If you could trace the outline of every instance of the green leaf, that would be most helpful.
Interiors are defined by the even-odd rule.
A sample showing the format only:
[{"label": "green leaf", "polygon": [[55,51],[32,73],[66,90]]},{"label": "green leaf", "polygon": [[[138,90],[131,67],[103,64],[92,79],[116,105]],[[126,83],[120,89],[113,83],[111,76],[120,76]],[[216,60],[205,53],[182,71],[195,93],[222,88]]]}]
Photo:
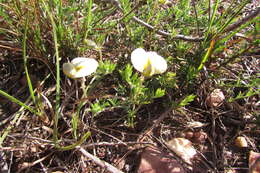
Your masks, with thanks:
[{"label": "green leaf", "polygon": [[252,96],[260,94],[260,89],[253,90],[252,88],[248,88],[250,89],[248,91],[243,93],[243,92],[240,91],[236,97],[234,98],[232,98],[232,97],[228,99],[228,102],[232,102],[236,100],[241,99],[247,98]]},{"label": "green leaf", "polygon": [[78,127],[79,117],[78,118],[77,113],[74,113],[72,116],[71,124],[72,126],[72,132],[75,139],[77,139],[77,131]]},{"label": "green leaf", "polygon": [[105,75],[113,73],[114,69],[115,71],[116,65],[117,64],[114,64],[110,61],[107,60],[103,62],[100,62],[98,70],[98,74],[99,73],[103,75]]},{"label": "green leaf", "polygon": [[105,108],[110,106],[111,105],[107,102],[103,101],[98,101],[95,103],[91,104],[91,111],[94,115],[95,116],[101,112],[105,110]]},{"label": "green leaf", "polygon": [[124,70],[121,70],[120,73],[123,79],[124,80],[130,84],[131,84],[131,77],[133,72],[132,68],[133,67],[129,64],[128,63]]},{"label": "green leaf", "polygon": [[180,107],[186,106],[188,104],[193,101],[196,96],[196,95],[191,94],[191,95],[186,96],[178,105]]},{"label": "green leaf", "polygon": [[160,88],[159,87],[156,91],[154,96],[152,97],[155,98],[159,98],[165,95],[165,90]]},{"label": "green leaf", "polygon": [[164,88],[176,88],[176,73],[170,72],[168,72],[164,75],[163,75],[158,76],[157,80],[158,79],[161,86],[164,86]]}]

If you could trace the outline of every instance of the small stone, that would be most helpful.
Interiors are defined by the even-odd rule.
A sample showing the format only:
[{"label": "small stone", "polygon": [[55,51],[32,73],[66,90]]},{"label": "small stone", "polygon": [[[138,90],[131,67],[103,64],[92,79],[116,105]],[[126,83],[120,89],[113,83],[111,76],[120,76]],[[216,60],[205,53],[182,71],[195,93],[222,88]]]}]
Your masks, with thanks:
[{"label": "small stone", "polygon": [[142,152],[141,157],[141,159],[140,164],[138,168],[137,173],[184,173],[184,169],[180,163],[178,163],[178,161],[174,159],[168,154],[159,150],[157,147],[148,147]]},{"label": "small stone", "polygon": [[249,173],[259,173],[260,171],[260,153],[254,152],[255,151],[250,151],[249,156]]},{"label": "small stone", "polygon": [[240,136],[236,138],[235,141],[235,145],[240,148],[244,148],[248,147],[247,141],[246,141],[245,137]]},{"label": "small stone", "polygon": [[207,138],[207,134],[205,132],[201,131],[197,132],[195,132],[194,135],[193,140],[196,144],[197,143],[201,144],[205,142]]},{"label": "small stone", "polygon": [[192,144],[188,139],[182,138],[173,138],[172,140],[168,141],[166,145],[180,157],[186,162],[189,164],[191,164],[191,159],[195,158],[194,157],[197,153],[195,149],[192,145]]},{"label": "small stone", "polygon": [[220,89],[216,89],[209,95],[208,95],[205,101],[206,105],[212,108],[214,108],[218,107],[223,104],[223,102],[225,99],[225,97],[223,93]]}]

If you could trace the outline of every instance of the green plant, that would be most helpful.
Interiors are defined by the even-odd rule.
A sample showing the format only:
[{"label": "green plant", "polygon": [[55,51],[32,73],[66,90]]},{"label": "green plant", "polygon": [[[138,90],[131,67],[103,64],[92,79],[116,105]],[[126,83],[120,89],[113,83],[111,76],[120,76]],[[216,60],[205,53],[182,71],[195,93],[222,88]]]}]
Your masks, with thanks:
[{"label": "green plant", "polygon": [[136,116],[137,113],[142,106],[143,105],[147,104],[152,103],[153,99],[159,98],[164,96],[165,94],[165,89],[163,89],[159,87],[155,88],[151,87],[148,87],[150,81],[148,80],[150,79],[146,80],[141,76],[141,77],[136,73],[134,73],[132,68],[129,64],[122,70],[120,70],[120,74],[123,80],[123,81],[127,83],[127,87],[126,88],[124,84],[120,85],[119,86],[119,91],[121,91],[121,93],[119,94],[125,95],[125,100],[127,100],[123,102],[123,106],[126,110],[127,114],[127,122],[128,126],[133,127],[134,127],[134,120]]},{"label": "green plant", "polygon": [[[187,0],[175,2],[171,7],[166,6],[160,1],[155,0],[139,1],[120,0],[116,1],[67,1],[58,0],[50,1],[21,0],[9,1],[1,0],[0,5],[0,15],[5,24],[0,23],[0,33],[4,43],[12,43],[3,48],[13,51],[21,52],[23,63],[22,73],[25,72],[28,86],[33,105],[23,101],[0,89],[0,94],[33,114],[44,114],[44,104],[42,98],[44,94],[37,91],[32,84],[30,76],[34,67],[29,62],[30,58],[40,62],[48,69],[47,73],[41,73],[41,69],[35,69],[36,73],[50,79],[42,87],[46,90],[55,84],[55,92],[45,96],[50,99],[50,111],[55,113],[50,118],[54,125],[49,127],[53,130],[53,142],[57,148],[64,150],[72,149],[84,142],[90,135],[85,121],[88,115],[99,116],[103,112],[117,108],[123,109],[127,114],[125,118],[128,126],[134,128],[136,123],[136,118],[148,104],[152,105],[157,100],[161,100],[164,109],[169,108],[178,109],[186,106],[194,100],[198,85],[208,80],[227,89],[230,96],[229,101],[235,101],[252,97],[259,94],[259,81],[256,76],[246,80],[242,75],[232,83],[218,83],[225,73],[221,74],[229,64],[241,62],[241,57],[249,52],[255,52],[260,40],[255,39],[259,28],[257,21],[260,17],[255,17],[239,22],[248,1],[232,1],[224,11],[220,12],[222,1],[198,1]],[[83,56],[99,60],[99,66],[95,74],[89,78],[72,82],[61,73],[61,65],[75,57]],[[167,63],[161,63],[161,68],[153,61],[156,56],[148,53],[147,60],[138,71],[143,74],[136,73],[129,64],[131,57],[130,52],[140,47],[155,51],[167,58]],[[61,116],[70,114],[69,120],[64,128],[73,133],[62,136],[61,127],[66,118]],[[63,147],[63,139],[67,137],[73,140],[72,144]],[[103,90],[109,94],[104,96],[100,96],[97,89]],[[114,92],[109,93],[106,85],[110,85]],[[240,87],[244,89],[238,92],[232,91]],[[231,50],[229,54],[222,56],[227,50]],[[210,67],[217,64],[216,71]],[[2,58],[13,60],[7,55]],[[136,58],[138,63],[142,56]],[[81,82],[81,86],[77,87],[79,81]],[[73,69],[78,65],[72,64]],[[84,131],[80,128],[83,123]],[[5,132],[3,136],[8,136]],[[73,105],[71,109],[69,105]]]}]

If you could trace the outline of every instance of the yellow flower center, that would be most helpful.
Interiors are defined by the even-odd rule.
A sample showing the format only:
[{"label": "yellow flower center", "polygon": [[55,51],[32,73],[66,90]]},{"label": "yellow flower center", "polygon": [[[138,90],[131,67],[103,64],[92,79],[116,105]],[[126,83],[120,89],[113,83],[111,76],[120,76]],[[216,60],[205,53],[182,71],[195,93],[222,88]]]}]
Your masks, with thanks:
[{"label": "yellow flower center", "polygon": [[82,69],[86,67],[87,66],[79,65],[75,67],[76,71],[80,71]]},{"label": "yellow flower center", "polygon": [[148,60],[144,67],[143,74],[145,77],[151,77],[154,73],[155,70],[151,63],[151,61],[149,57]]}]

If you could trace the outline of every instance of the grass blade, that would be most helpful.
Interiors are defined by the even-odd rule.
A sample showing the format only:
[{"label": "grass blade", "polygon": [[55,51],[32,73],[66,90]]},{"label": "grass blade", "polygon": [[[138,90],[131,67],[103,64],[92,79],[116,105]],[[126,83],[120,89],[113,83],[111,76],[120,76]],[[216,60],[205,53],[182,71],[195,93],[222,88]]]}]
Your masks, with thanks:
[{"label": "grass blade", "polygon": [[25,27],[25,31],[23,36],[22,45],[22,51],[24,63],[24,67],[26,76],[27,82],[29,89],[30,94],[34,104],[37,106],[36,103],[37,105],[34,93],[33,88],[29,74],[27,66],[27,62],[26,49],[27,31],[28,31],[28,22],[29,16],[27,15]]},{"label": "grass blade", "polygon": [[215,40],[213,39],[212,41],[211,39],[210,46],[207,51],[203,58],[202,59],[202,60],[198,68],[197,69],[198,72],[202,69],[205,63],[208,59],[212,53],[213,50],[215,45]]},{"label": "grass blade", "polygon": [[71,150],[77,147],[78,146],[79,146],[86,141],[87,138],[88,140],[89,136],[90,138],[91,132],[88,132],[84,134],[80,140],[73,144],[67,146],[59,147],[58,148],[58,149],[63,151],[70,150]]},{"label": "grass blade", "polygon": [[241,5],[238,9],[235,14],[233,14],[225,24],[219,29],[218,34],[222,33],[225,29],[234,19],[241,11],[246,5],[249,1],[245,1],[245,2],[241,4]]},{"label": "grass blade", "polygon": [[205,36],[205,42],[207,40],[212,27],[213,23],[215,19],[218,6],[219,2],[219,0],[216,0],[214,7],[212,16],[210,17],[210,21],[209,26],[207,32]]},{"label": "grass blade", "polygon": [[52,28],[54,43],[55,48],[56,66],[56,102],[55,109],[54,126],[54,133],[53,131],[54,139],[54,143],[57,144],[58,138],[58,121],[60,114],[60,61],[58,45],[57,32],[57,28],[55,23],[54,18],[50,10],[48,5],[46,4],[44,0],[42,0],[44,6],[47,12],[49,17],[50,17]]},{"label": "grass blade", "polygon": [[0,89],[0,95],[4,96],[5,97],[11,101],[23,107],[28,110],[32,113],[38,115],[40,114],[35,110],[29,106],[25,104],[19,100],[12,96]]}]

